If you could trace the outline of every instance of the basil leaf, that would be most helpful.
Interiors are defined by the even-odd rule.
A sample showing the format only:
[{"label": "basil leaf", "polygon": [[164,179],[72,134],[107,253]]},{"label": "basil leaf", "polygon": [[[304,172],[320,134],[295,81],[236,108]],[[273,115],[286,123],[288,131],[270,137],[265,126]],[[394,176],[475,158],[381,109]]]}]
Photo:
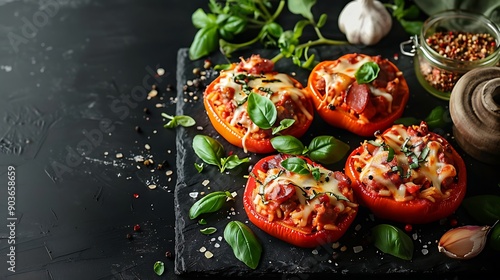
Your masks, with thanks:
[{"label": "basil leaf", "polygon": [[271,23],[266,23],[266,25],[262,28],[265,29],[267,33],[276,38],[279,38],[282,33],[283,33],[283,29],[282,26],[275,22],[269,22]]},{"label": "basil leaf", "polygon": [[325,164],[330,164],[335,163],[341,160],[347,153],[350,149],[349,145],[339,140],[332,136],[318,136],[313,138],[309,145],[307,154],[313,161]]},{"label": "basil leaf", "polygon": [[497,222],[491,230],[490,235],[489,242],[489,246],[495,250],[498,251],[500,251],[500,223]]},{"label": "basil leaf", "polygon": [[260,95],[253,92],[249,94],[247,104],[247,112],[252,122],[256,124],[259,128],[263,129],[267,129],[271,128],[276,121],[277,117],[277,110],[274,104],[270,99]]},{"label": "basil leaf", "polygon": [[451,118],[448,111],[446,110],[441,106],[437,106],[432,110],[426,118],[425,121],[428,125],[430,129],[438,128],[442,128],[449,122],[451,122]]},{"label": "basil leaf", "polygon": [[200,229],[200,231],[201,233],[207,235],[209,235],[214,233],[218,230],[214,227],[206,227],[208,228]]},{"label": "basil leaf", "polygon": [[224,238],[231,247],[236,258],[244,263],[249,267],[253,269],[256,269],[259,263],[261,257],[262,251],[262,247],[257,238],[249,227],[243,223],[238,221],[230,221],[226,226],[224,232]]},{"label": "basil leaf", "polygon": [[468,197],[463,200],[462,204],[466,210],[473,218],[479,222],[486,224],[492,224],[498,220],[500,220],[500,196],[490,195],[477,195],[475,196]]},{"label": "basil leaf", "polygon": [[376,226],[371,229],[374,245],[383,252],[405,260],[411,260],[413,256],[414,246],[411,238],[400,229],[391,225],[385,224],[381,224]]},{"label": "basil leaf", "polygon": [[307,19],[312,22],[314,21],[313,15],[311,11],[312,6],[314,6],[316,2],[316,0],[289,0],[288,3],[288,7],[289,11],[295,14],[300,15],[301,15]]},{"label": "basil leaf", "polygon": [[247,157],[240,159],[237,155],[233,154],[226,158],[223,158],[221,162],[222,164],[221,172],[224,172],[225,169],[232,169],[244,163],[249,162],[249,158]]},{"label": "basil leaf", "polygon": [[293,136],[289,135],[285,135],[281,136],[277,136],[270,139],[271,144],[276,151],[280,153],[288,154],[293,155],[300,155],[304,153],[305,147],[300,140]]},{"label": "basil leaf", "polygon": [[237,16],[229,16],[224,22],[222,29],[232,34],[232,35],[236,35],[240,33],[245,30],[247,22],[242,18]]},{"label": "basil leaf", "polygon": [[282,121],[281,119],[280,125],[278,127],[272,128],[272,135],[274,135],[292,126],[295,121],[294,119],[283,119]]},{"label": "basil leaf", "polygon": [[192,126],[196,124],[196,122],[192,117],[184,115],[180,115],[175,117],[176,120],[178,125],[180,125],[184,127],[188,127]]},{"label": "basil leaf", "polygon": [[198,30],[193,41],[190,46],[189,51],[189,58],[192,60],[196,60],[201,58],[217,50],[219,39],[218,33],[218,29],[216,25],[212,26],[208,26]]},{"label": "basil leaf", "polygon": [[179,125],[183,126],[184,127],[188,127],[193,126],[196,122],[192,117],[184,115],[172,116],[165,113],[161,113],[161,116],[171,120],[166,124],[163,126],[166,128],[173,128]]},{"label": "basil leaf", "polygon": [[310,171],[308,167],[307,163],[304,159],[297,157],[291,157],[286,159],[281,162],[281,166],[285,168],[286,170],[299,174],[310,174]]},{"label": "basil leaf", "polygon": [[159,276],[161,276],[164,272],[165,268],[164,263],[160,261],[156,261],[154,264],[153,268],[155,273]]},{"label": "basil leaf", "polygon": [[358,68],[354,75],[358,84],[369,83],[376,79],[380,70],[380,68],[378,64],[374,62],[370,61],[363,64],[362,64],[360,68]]},{"label": "basil leaf", "polygon": [[200,29],[205,27],[208,26],[215,26],[216,22],[215,21],[214,15],[207,15],[203,9],[199,8],[192,14],[191,19],[193,26]]},{"label": "basil leaf", "polygon": [[203,135],[196,135],[193,139],[192,146],[197,156],[201,159],[208,164],[215,165],[221,168],[221,163],[220,159],[224,156],[224,149],[222,145],[218,141],[214,139],[209,136]]},{"label": "basil leaf", "polygon": [[189,219],[196,219],[199,215],[218,211],[224,204],[228,198],[231,199],[234,197],[227,191],[217,191],[210,193],[194,203],[189,210]]}]

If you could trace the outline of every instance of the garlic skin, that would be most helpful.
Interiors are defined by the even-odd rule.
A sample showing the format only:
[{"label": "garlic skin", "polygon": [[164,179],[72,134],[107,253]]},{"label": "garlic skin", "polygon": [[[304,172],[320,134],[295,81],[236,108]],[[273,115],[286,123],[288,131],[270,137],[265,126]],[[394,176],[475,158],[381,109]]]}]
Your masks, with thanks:
[{"label": "garlic skin", "polygon": [[355,0],[348,3],[341,12],[338,19],[338,24],[340,31],[346,35],[348,41],[352,44],[374,45],[379,42],[382,38],[388,34],[392,26],[392,17],[382,3],[376,0]]},{"label": "garlic skin", "polygon": [[478,255],[484,249],[489,231],[492,227],[488,226],[462,226],[450,230],[443,234],[438,244],[438,251],[443,253],[451,258],[458,259],[469,259]]}]

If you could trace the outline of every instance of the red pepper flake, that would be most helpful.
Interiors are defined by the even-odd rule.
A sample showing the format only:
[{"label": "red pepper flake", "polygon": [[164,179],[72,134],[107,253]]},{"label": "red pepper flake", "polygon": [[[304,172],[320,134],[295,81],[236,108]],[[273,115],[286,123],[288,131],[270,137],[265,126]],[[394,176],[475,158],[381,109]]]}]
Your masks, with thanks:
[{"label": "red pepper flake", "polygon": [[133,228],[134,232],[138,232],[142,229],[141,228],[139,224],[136,224],[136,226],[135,224]]},{"label": "red pepper flake", "polygon": [[138,193],[134,193],[133,196],[135,199],[139,198],[139,194]]},{"label": "red pepper flake", "polygon": [[454,227],[457,226],[458,222],[456,218],[453,218],[449,219],[449,222],[450,226]]},{"label": "red pepper flake", "polygon": [[411,224],[406,224],[404,229],[405,229],[406,232],[411,232],[413,229]]}]

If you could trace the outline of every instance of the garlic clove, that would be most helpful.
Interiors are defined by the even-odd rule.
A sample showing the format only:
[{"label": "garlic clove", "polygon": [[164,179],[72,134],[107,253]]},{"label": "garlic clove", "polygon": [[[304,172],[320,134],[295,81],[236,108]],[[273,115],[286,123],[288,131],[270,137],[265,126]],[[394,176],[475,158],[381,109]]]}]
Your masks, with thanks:
[{"label": "garlic clove", "polygon": [[462,226],[450,230],[443,234],[438,244],[438,251],[443,253],[449,257],[457,259],[469,259],[476,256],[484,249],[486,242],[488,233],[491,228],[490,226]]}]

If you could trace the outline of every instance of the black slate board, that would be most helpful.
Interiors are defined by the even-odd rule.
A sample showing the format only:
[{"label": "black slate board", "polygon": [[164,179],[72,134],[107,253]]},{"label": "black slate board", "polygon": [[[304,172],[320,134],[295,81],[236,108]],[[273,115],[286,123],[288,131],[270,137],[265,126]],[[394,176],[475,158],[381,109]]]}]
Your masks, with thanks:
[{"label": "black slate board", "polygon": [[[398,277],[417,277],[423,274],[454,275],[483,272],[490,273],[495,271],[499,253],[486,248],[479,257],[466,261],[452,260],[437,251],[437,242],[443,233],[451,227],[444,221],[423,225],[414,225],[411,234],[415,248],[413,260],[406,261],[381,252],[367,241],[367,236],[374,225],[388,223],[403,229],[405,225],[382,220],[372,216],[368,210],[361,207],[359,214],[349,230],[339,241],[340,247],[345,246],[346,251],[327,245],[313,249],[297,248],[268,235],[249,222],[242,205],[242,195],[248,172],[248,164],[221,174],[215,166],[206,166],[202,173],[198,173],[194,167],[195,162],[202,163],[192,150],[192,138],[197,134],[209,135],[222,143],[228,153],[237,153],[240,157],[249,156],[252,164],[263,156],[254,154],[244,154],[242,150],[229,144],[213,129],[203,108],[202,95],[204,87],[216,76],[217,72],[211,72],[206,81],[197,86],[185,86],[188,81],[196,77],[193,73],[194,68],[203,69],[203,61],[190,61],[187,49],[179,49],[177,77],[178,87],[177,114],[193,116],[197,123],[195,127],[177,129],[177,165],[178,179],[175,192],[176,240],[175,273],[188,276],[226,277],[243,276],[249,277],[268,276],[298,275],[303,278],[318,274],[352,277],[368,276],[377,278]],[[436,98],[426,92],[416,80],[412,58],[403,56],[391,48],[378,49],[352,46],[331,46],[314,49],[319,60],[332,60],[348,53],[364,53],[370,55],[382,55],[395,63],[404,74],[410,87],[411,96],[404,115],[423,119],[438,105],[448,108],[448,102]],[[233,219],[247,223],[257,236],[264,248],[258,269],[252,270],[235,258],[230,247],[222,238],[225,225]],[[434,131],[446,137],[462,155],[467,164],[469,184],[467,196],[479,194],[499,194],[498,182],[493,175],[497,167],[479,163],[463,153],[453,140],[450,124],[445,130]],[[236,199],[218,212],[203,216],[208,225],[198,225],[198,220],[190,220],[188,216],[189,208],[201,195],[196,198],[189,196],[194,192],[210,192],[219,190],[227,190],[238,193]],[[328,126],[316,115],[314,122],[303,141],[306,145],[313,136],[329,134],[349,144],[353,150],[363,139],[348,132]],[[276,70],[295,74],[297,79],[306,85],[309,72],[293,65],[290,60],[282,59],[275,66]],[[455,215],[460,225],[476,224],[460,207]],[[273,57],[275,53],[269,50],[259,50],[240,54],[245,57],[257,52],[263,57]],[[209,226],[217,227],[217,232],[208,236],[200,233],[200,229]],[[227,62],[220,54],[209,58],[214,65]],[[326,167],[334,170],[343,170],[344,161]],[[214,254],[212,258],[205,258],[202,247]],[[362,248],[362,252],[354,252],[353,247]],[[209,180],[207,187],[202,184],[203,180]]]}]

